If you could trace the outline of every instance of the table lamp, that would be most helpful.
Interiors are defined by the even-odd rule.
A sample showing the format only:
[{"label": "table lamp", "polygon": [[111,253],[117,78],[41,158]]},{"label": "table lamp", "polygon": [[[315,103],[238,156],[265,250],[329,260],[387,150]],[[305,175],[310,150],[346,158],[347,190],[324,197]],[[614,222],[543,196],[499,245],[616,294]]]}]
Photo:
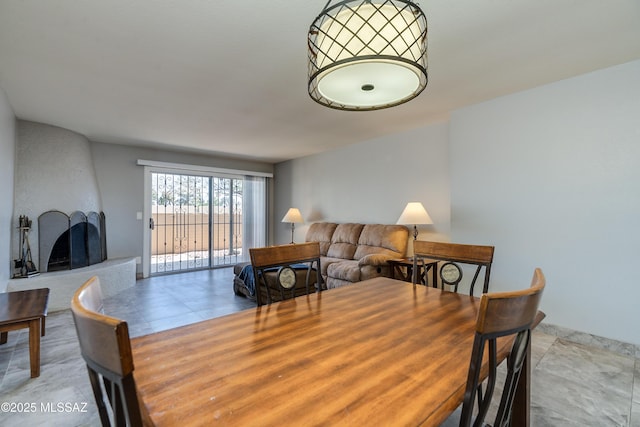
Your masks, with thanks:
[{"label": "table lamp", "polygon": [[421,202],[409,202],[406,206],[400,217],[397,222],[397,224],[408,225],[414,225],[414,233],[413,231],[414,240],[417,240],[418,231],[417,229],[417,225],[430,224],[434,224],[428,213],[424,207]]},{"label": "table lamp", "polygon": [[293,239],[294,235],[295,223],[302,223],[304,222],[299,209],[295,208],[290,208],[287,212],[283,218],[281,222],[286,223],[291,223],[291,243],[294,243]]}]

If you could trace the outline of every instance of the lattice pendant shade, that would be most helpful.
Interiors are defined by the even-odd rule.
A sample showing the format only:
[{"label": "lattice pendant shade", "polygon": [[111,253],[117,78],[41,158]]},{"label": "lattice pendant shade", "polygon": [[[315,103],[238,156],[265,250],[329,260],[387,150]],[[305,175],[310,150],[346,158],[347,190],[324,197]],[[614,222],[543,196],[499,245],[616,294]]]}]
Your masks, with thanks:
[{"label": "lattice pendant shade", "polygon": [[427,20],[421,9],[413,1],[401,0],[347,0],[332,4],[330,0],[310,27],[308,38],[309,75],[308,90],[312,99],[321,104],[334,109],[361,111],[380,109],[395,106],[411,100],[423,91],[427,84]]}]

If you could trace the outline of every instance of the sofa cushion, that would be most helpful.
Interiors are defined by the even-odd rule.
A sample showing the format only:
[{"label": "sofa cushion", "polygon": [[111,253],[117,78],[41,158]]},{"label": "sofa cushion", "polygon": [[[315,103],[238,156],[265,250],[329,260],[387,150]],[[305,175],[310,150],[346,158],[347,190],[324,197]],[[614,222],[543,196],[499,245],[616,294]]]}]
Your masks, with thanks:
[{"label": "sofa cushion", "polygon": [[351,285],[353,283],[352,282],[344,280],[328,277],[326,280],[326,289],[333,289],[347,285]]},{"label": "sofa cushion", "polygon": [[408,241],[409,231],[404,225],[394,225],[366,224],[362,230],[354,256],[354,259],[358,260],[370,254],[378,254],[401,258],[405,256]]},{"label": "sofa cushion", "polygon": [[363,257],[358,260],[360,266],[385,266],[390,259],[394,259],[398,258],[392,255],[385,254],[373,253],[374,254],[369,254]]},{"label": "sofa cushion", "polygon": [[363,229],[363,224],[348,223],[337,225],[332,237],[330,246],[327,253],[327,257],[339,258],[349,260],[355,259],[354,257],[360,236]]},{"label": "sofa cushion", "polygon": [[387,265],[383,266],[364,265],[366,266],[360,266],[360,281],[382,276],[391,277],[391,267]]},{"label": "sofa cushion", "polygon": [[353,260],[344,260],[332,263],[328,267],[327,272],[329,277],[347,281],[352,282],[356,282],[360,281],[360,267],[357,261]]},{"label": "sofa cushion", "polygon": [[308,242],[313,242],[311,241],[319,242],[320,248],[320,252],[322,256],[326,256],[330,245],[332,237],[336,228],[339,224],[331,223],[324,223],[320,222],[311,224],[306,234],[305,241]]},{"label": "sofa cushion", "polygon": [[321,256],[320,258],[321,270],[323,276],[327,276],[327,274],[328,266],[332,264],[333,263],[342,261],[342,259],[338,258],[325,257]]}]

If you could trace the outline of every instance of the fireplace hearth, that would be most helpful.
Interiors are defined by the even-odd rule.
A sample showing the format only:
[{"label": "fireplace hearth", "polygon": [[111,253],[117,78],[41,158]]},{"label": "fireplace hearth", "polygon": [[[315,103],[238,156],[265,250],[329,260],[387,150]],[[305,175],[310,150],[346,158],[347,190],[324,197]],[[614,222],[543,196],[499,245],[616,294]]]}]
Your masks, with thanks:
[{"label": "fireplace hearth", "polygon": [[38,219],[39,261],[40,272],[60,271],[80,268],[99,263],[107,259],[105,218],[104,213],[89,212],[88,214],[78,211],[74,212],[69,216],[62,211],[52,210],[41,214]]}]

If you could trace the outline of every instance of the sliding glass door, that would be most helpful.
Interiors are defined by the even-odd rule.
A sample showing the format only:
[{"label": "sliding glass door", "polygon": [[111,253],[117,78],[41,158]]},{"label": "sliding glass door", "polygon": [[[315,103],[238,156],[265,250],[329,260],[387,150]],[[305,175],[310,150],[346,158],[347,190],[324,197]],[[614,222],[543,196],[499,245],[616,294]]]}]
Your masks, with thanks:
[{"label": "sliding glass door", "polygon": [[150,275],[231,265],[248,260],[248,247],[264,246],[266,239],[266,179],[262,177],[187,174],[173,171],[151,171],[150,180],[151,185],[150,252]]}]

